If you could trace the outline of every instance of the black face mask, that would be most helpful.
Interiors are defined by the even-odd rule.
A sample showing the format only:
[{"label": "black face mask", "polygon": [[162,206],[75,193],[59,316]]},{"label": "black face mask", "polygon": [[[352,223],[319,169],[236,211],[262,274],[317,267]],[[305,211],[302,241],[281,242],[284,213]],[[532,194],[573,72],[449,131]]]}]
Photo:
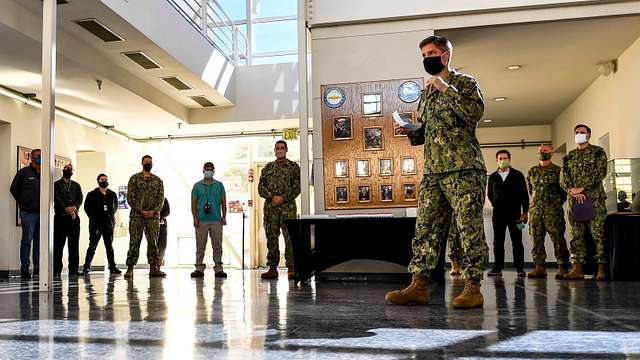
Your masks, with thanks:
[{"label": "black face mask", "polygon": [[63,170],[63,177],[68,178],[66,179],[70,179],[73,175],[73,172],[70,170]]},{"label": "black face mask", "polygon": [[151,163],[146,163],[144,164],[143,165],[143,169],[148,172],[152,170],[153,164]]},{"label": "black face mask", "polygon": [[431,75],[436,75],[440,73],[445,67],[445,66],[442,62],[442,56],[429,56],[423,58],[423,65],[426,72]]},{"label": "black face mask", "polygon": [[102,182],[98,182],[99,187],[104,189],[108,187],[109,184],[108,181],[100,181]]}]

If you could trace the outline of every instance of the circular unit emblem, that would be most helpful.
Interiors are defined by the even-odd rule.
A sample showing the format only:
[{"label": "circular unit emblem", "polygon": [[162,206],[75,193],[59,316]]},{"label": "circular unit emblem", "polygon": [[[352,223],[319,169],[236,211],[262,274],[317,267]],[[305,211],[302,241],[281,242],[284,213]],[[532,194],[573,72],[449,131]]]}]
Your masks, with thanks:
[{"label": "circular unit emblem", "polygon": [[417,101],[420,96],[421,90],[418,84],[414,81],[406,81],[399,86],[398,95],[401,100],[406,103],[411,103]]},{"label": "circular unit emblem", "polygon": [[337,87],[333,87],[327,89],[324,94],[324,102],[327,107],[332,108],[339,108],[344,104],[346,97],[343,89]]}]

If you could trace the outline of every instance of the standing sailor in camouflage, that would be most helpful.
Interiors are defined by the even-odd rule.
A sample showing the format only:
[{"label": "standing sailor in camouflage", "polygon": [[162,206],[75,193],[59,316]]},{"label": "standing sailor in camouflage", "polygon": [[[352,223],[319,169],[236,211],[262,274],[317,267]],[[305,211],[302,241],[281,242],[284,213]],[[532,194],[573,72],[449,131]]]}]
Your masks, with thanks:
[{"label": "standing sailor in camouflage", "polygon": [[544,144],[538,148],[539,164],[529,169],[526,179],[531,199],[531,204],[529,212],[529,228],[532,241],[532,253],[535,269],[527,274],[529,278],[547,278],[546,265],[546,255],[544,243],[546,233],[548,233],[553,243],[559,271],[554,278],[561,279],[568,273],[569,255],[565,238],[565,225],[564,212],[562,206],[566,199],[566,194],[560,185],[560,179],[561,167],[552,163],[553,146]]},{"label": "standing sailor in camouflage", "polygon": [[[569,202],[568,220],[571,226],[571,239],[570,243],[573,269],[564,277],[569,280],[584,279],[584,273],[582,267],[585,261],[586,254],[585,233],[588,227],[595,244],[595,260],[599,264],[596,280],[605,280],[607,268],[606,263],[607,259],[604,248],[604,223],[607,212],[605,204],[606,196],[603,184],[607,168],[607,157],[605,151],[601,147],[590,144],[591,130],[588,126],[580,124],[574,128],[575,138],[578,147],[571,151],[564,157],[561,178],[561,185],[568,194],[567,198]],[[576,206],[588,202],[589,198],[593,200],[593,211],[594,217],[588,221],[580,222],[576,220]]]},{"label": "standing sailor in camouflage", "polygon": [[165,273],[160,271],[157,242],[160,229],[160,213],[162,209],[164,201],[164,189],[162,180],[157,176],[151,173],[152,165],[152,157],[146,154],[142,159],[143,171],[132,175],[128,183],[127,200],[130,207],[130,221],[129,225],[130,241],[126,262],[128,269],[124,276],[127,278],[133,278],[133,269],[138,260],[139,252],[143,232],[147,241],[147,256],[150,267],[149,277],[166,277]]},{"label": "standing sailor in camouflage", "polygon": [[260,175],[258,191],[261,197],[265,199],[263,211],[264,215],[264,227],[267,239],[267,246],[268,250],[267,259],[269,270],[260,276],[264,279],[278,279],[277,267],[280,260],[279,239],[281,228],[285,241],[285,257],[289,280],[294,277],[294,266],[290,240],[284,220],[296,217],[297,212],[295,200],[300,194],[300,168],[298,164],[285,158],[288,149],[285,141],[280,140],[275,143],[276,160],[267,164]]},{"label": "standing sailor in camouflage", "polygon": [[425,70],[431,75],[422,93],[418,111],[421,127],[416,130],[396,126],[397,131],[408,136],[412,145],[424,145],[424,174],[420,187],[419,206],[416,224],[416,235],[412,243],[413,256],[408,269],[413,275],[412,283],[405,289],[387,293],[385,298],[392,303],[402,305],[411,303],[427,304],[429,296],[427,286],[428,277],[437,265],[441,243],[446,237],[447,222],[454,218],[460,234],[462,274],[466,280],[464,291],[452,301],[455,308],[475,308],[483,305],[480,283],[486,266],[488,250],[484,234],[483,216],[486,182],[486,169],[475,131],[484,110],[483,95],[474,77],[456,72],[450,67],[453,49],[448,39],[440,36],[431,36],[420,43]]}]

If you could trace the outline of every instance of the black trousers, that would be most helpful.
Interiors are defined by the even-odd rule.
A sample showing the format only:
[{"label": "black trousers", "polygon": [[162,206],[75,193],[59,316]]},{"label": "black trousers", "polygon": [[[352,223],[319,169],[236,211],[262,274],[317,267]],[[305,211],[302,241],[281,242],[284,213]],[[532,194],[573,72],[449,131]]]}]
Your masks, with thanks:
[{"label": "black trousers", "polygon": [[165,224],[160,226],[159,234],[157,242],[158,252],[158,257],[161,265],[164,260],[167,244],[167,225]]},{"label": "black trousers", "polygon": [[524,249],[522,241],[522,231],[518,229],[516,225],[519,215],[504,215],[500,214],[492,218],[494,235],[493,248],[495,261],[493,266],[493,270],[502,270],[504,267],[504,247],[506,230],[508,228],[510,235],[513,248],[513,258],[514,268],[517,270],[524,270]]},{"label": "black trousers", "polygon": [[67,215],[55,214],[54,219],[54,274],[60,274],[63,268],[63,264],[62,262],[64,246],[68,238],[68,267],[70,273],[77,273],[79,266],[79,247],[80,225],[80,220],[78,216],[74,219]]},{"label": "black trousers", "polygon": [[117,268],[114,258],[113,241],[113,226],[99,223],[90,223],[89,228],[89,245],[86,253],[84,265],[84,269],[90,269],[97,247],[101,237],[103,238],[105,248],[109,267],[110,270]]}]

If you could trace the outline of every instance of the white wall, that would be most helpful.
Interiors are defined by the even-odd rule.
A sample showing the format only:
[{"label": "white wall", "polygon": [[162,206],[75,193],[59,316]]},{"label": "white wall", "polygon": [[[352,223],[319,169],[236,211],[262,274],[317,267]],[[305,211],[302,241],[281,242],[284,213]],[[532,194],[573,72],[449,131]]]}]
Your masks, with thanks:
[{"label": "white wall", "polygon": [[[9,205],[0,207],[0,245],[5,250],[0,258],[0,271],[15,270],[20,269],[19,250],[21,234],[21,229],[15,226],[15,201],[8,193],[9,185],[16,172],[16,146],[23,146],[31,148],[40,147],[41,110],[3,96],[0,96],[0,122],[10,123],[10,139],[8,143],[2,142],[0,181],[3,190],[0,199],[9,198],[1,203]],[[70,158],[75,164],[77,150],[93,150],[107,153],[107,168],[103,170],[111,177],[110,186],[117,192],[117,185],[126,185],[128,178],[133,172],[138,170],[141,156],[141,146],[135,143],[126,142],[58,116],[56,123],[56,154]],[[0,140],[6,136],[7,126],[1,126],[0,131]],[[89,226],[85,214],[81,211],[82,226]],[[120,251],[116,258],[116,262],[124,263],[125,259]],[[81,247],[80,251],[81,263],[84,258],[86,247]],[[125,247],[124,254],[129,241],[119,243],[117,247]],[[77,172],[83,171],[76,167]],[[86,193],[88,189],[82,189]]]}]

